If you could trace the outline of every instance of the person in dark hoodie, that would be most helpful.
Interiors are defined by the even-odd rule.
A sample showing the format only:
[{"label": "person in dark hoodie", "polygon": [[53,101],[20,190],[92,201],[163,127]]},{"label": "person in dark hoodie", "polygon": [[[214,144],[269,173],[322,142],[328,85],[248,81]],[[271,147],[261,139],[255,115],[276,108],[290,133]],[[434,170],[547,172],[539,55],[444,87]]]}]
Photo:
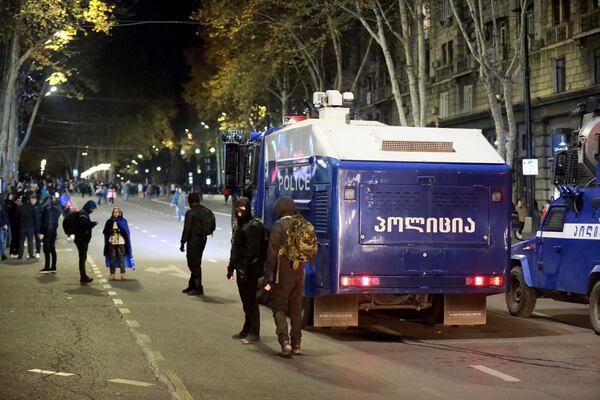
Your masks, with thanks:
[{"label": "person in dark hoodie", "polygon": [[186,251],[186,243],[187,249],[186,255],[188,267],[191,273],[190,279],[187,288],[182,290],[182,292],[191,295],[203,295],[202,274],[201,264],[203,252],[207,241],[207,236],[212,234],[215,229],[215,218],[213,212],[200,204],[200,198],[199,194],[194,192],[188,196],[188,201],[191,209],[186,212],[183,233],[182,231],[180,250],[182,252]]},{"label": "person in dark hoodie", "polygon": [[62,209],[58,199],[58,192],[51,199],[49,205],[43,209],[41,220],[40,236],[42,240],[43,244],[44,259],[45,263],[44,268],[39,272],[44,274],[51,273],[56,273],[57,257],[55,245],[59,223],[59,219],[62,213]]},{"label": "person in dark hoodie", "polygon": [[123,211],[119,208],[114,206],[111,217],[106,222],[103,230],[104,240],[104,250],[105,262],[110,271],[109,280],[115,280],[115,274],[116,266],[120,268],[120,280],[126,280],[126,268],[134,269],[134,261],[131,248],[130,233],[127,220],[123,218]]},{"label": "person in dark hoodie", "polygon": [[17,207],[17,219],[20,230],[19,234],[20,234],[19,250],[18,259],[22,259],[23,257],[25,240],[27,239],[28,253],[28,258],[34,258],[34,235],[36,227],[36,222],[35,209],[33,204],[27,197],[23,196],[21,205]]},{"label": "person in dark hoodie", "polygon": [[232,338],[240,339],[242,344],[251,344],[260,340],[260,318],[258,302],[256,292],[259,278],[264,274],[264,262],[263,245],[265,234],[265,229],[262,223],[252,217],[249,198],[241,197],[235,202],[235,216],[238,222],[234,228],[229,264],[227,268],[227,279],[234,280],[234,272],[245,316],[245,321],[241,331]]},{"label": "person in dark hoodie", "polygon": [[85,268],[88,246],[92,236],[92,229],[98,223],[90,220],[90,214],[97,208],[96,204],[93,200],[89,200],[85,204],[82,210],[78,214],[77,222],[75,232],[75,237],[74,241],[77,247],[79,259],[80,283],[89,283],[93,281],[93,278],[87,276]]},{"label": "person in dark hoodie", "polygon": [[[301,314],[302,304],[302,294],[304,283],[304,268],[298,268],[294,269],[292,263],[286,257],[281,255],[280,251],[287,241],[287,233],[291,226],[289,221],[286,217],[296,215],[293,199],[289,197],[281,197],[274,203],[273,210],[279,219],[274,223],[270,232],[265,271],[265,290],[271,291],[271,303],[278,341],[281,346],[283,356],[298,355],[302,354],[300,347],[302,318]],[[287,313],[288,309],[291,322],[291,330],[288,334]]]},{"label": "person in dark hoodie", "polygon": [[6,198],[4,204],[4,209],[8,219],[9,223],[8,222],[7,242],[9,246],[9,256],[12,258],[18,258],[19,242],[19,229],[16,214],[16,212],[18,205],[15,194],[9,193]]}]

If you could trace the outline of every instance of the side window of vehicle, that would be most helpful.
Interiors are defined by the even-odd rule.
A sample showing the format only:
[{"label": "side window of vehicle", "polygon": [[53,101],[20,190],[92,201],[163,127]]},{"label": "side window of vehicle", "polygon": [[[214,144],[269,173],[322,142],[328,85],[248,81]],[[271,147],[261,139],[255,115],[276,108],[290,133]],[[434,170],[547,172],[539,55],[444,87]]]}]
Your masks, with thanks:
[{"label": "side window of vehicle", "polygon": [[549,210],[549,213],[544,222],[543,231],[550,232],[562,232],[563,230],[566,208],[564,207],[554,207]]}]

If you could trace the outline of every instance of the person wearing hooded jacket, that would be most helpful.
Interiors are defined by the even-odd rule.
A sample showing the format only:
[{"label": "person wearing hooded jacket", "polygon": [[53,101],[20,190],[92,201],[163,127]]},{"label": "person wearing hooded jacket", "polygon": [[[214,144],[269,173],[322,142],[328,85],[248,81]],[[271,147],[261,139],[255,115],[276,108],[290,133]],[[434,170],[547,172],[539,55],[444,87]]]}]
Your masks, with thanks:
[{"label": "person wearing hooded jacket", "polygon": [[203,295],[202,274],[201,264],[203,252],[205,248],[207,240],[207,235],[212,234],[215,229],[215,221],[214,214],[207,208],[200,204],[200,194],[193,192],[188,197],[190,208],[185,214],[184,226],[180,242],[180,251],[185,252],[187,247],[186,255],[188,267],[191,273],[187,288],[183,289],[182,292],[188,295]]},{"label": "person wearing hooded jacket", "polygon": [[134,269],[134,262],[131,248],[130,233],[127,220],[123,218],[123,211],[119,208],[114,206],[111,217],[106,222],[103,230],[104,240],[104,253],[106,265],[110,270],[109,280],[114,280],[116,267],[119,266],[121,275],[119,279],[125,280],[126,268]]},{"label": "person wearing hooded jacket", "polygon": [[235,215],[237,223],[233,230],[231,250],[229,264],[227,268],[227,279],[234,280],[234,272],[245,316],[245,321],[241,331],[232,338],[240,339],[242,344],[251,344],[260,340],[260,318],[258,302],[256,292],[259,278],[263,275],[264,267],[263,243],[265,235],[265,229],[262,223],[252,218],[250,200],[245,197],[240,197],[235,204]]},{"label": "person wearing hooded jacket", "polygon": [[74,241],[78,250],[79,261],[80,283],[89,283],[93,281],[93,278],[87,276],[85,268],[88,246],[92,236],[92,228],[97,225],[97,221],[91,221],[90,214],[97,208],[96,203],[92,200],[90,200],[85,203],[82,210],[78,214]]},{"label": "person wearing hooded jacket", "polygon": [[[291,226],[289,220],[283,217],[291,216],[296,214],[293,198],[287,197],[281,197],[274,203],[273,210],[279,219],[274,223],[270,232],[265,271],[265,290],[271,291],[271,306],[273,310],[273,316],[276,326],[276,332],[283,356],[296,355],[301,355],[302,299],[302,294],[304,283],[304,268],[293,268],[293,263],[280,253],[280,249],[287,243],[287,233]],[[288,309],[292,328],[288,334],[287,313]]]}]

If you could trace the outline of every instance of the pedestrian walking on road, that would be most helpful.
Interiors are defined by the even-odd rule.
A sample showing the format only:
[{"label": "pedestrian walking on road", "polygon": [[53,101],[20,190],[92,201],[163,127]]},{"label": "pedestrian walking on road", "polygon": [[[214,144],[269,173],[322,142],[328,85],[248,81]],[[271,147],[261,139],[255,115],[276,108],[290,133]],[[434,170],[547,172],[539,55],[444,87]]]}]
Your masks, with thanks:
[{"label": "pedestrian walking on road", "polygon": [[57,259],[55,244],[57,237],[57,232],[59,224],[59,219],[62,213],[62,208],[59,202],[59,195],[57,192],[51,199],[50,203],[43,211],[41,221],[40,236],[43,242],[43,247],[45,266],[39,273],[56,273]]},{"label": "pedestrian walking on road", "polygon": [[97,225],[97,222],[91,221],[90,214],[97,208],[96,204],[93,200],[89,200],[85,204],[82,210],[77,213],[77,221],[75,229],[75,237],[74,241],[78,250],[79,261],[80,283],[89,283],[93,281],[93,278],[87,276],[85,268],[85,265],[87,257],[88,246],[92,236],[92,228]]},{"label": "pedestrian walking on road", "polygon": [[200,199],[198,193],[191,193],[188,198],[190,208],[185,215],[184,228],[182,233],[180,249],[181,252],[185,252],[187,243],[187,263],[191,273],[187,288],[181,291],[190,295],[203,295],[202,274],[201,264],[203,252],[207,241],[207,236],[212,234],[216,228],[214,214],[207,208],[200,204]]},{"label": "pedestrian walking on road", "polygon": [[[281,197],[274,203],[274,212],[279,218],[274,224],[270,232],[265,273],[266,282],[265,291],[272,291],[271,302],[278,340],[281,346],[281,356],[301,355],[302,295],[304,283],[304,263],[312,260],[316,254],[317,247],[314,227],[296,212],[293,200],[289,197]],[[291,322],[291,330],[288,334],[287,314],[288,310]]]},{"label": "pedestrian walking on road", "polygon": [[249,199],[245,197],[240,197],[235,204],[235,214],[237,223],[234,229],[229,264],[227,268],[227,279],[234,280],[234,273],[243,307],[245,318],[244,324],[240,332],[232,337],[235,339],[240,339],[242,344],[251,344],[260,340],[260,318],[258,302],[256,294],[259,278],[263,275],[266,252],[264,247],[265,229],[260,221],[252,218]]},{"label": "pedestrian walking on road", "polygon": [[34,258],[34,235],[36,228],[36,220],[34,204],[27,197],[23,196],[22,200],[22,204],[17,207],[17,219],[20,231],[19,234],[20,239],[18,259],[23,259],[25,240],[27,240],[28,252],[27,258]]},{"label": "pedestrian walking on road", "polygon": [[123,211],[119,208],[114,206],[111,217],[106,222],[103,230],[104,238],[104,253],[106,265],[110,270],[109,280],[114,280],[116,267],[120,267],[120,280],[126,280],[126,268],[134,269],[134,261],[131,248],[130,233],[127,220],[123,218]]}]

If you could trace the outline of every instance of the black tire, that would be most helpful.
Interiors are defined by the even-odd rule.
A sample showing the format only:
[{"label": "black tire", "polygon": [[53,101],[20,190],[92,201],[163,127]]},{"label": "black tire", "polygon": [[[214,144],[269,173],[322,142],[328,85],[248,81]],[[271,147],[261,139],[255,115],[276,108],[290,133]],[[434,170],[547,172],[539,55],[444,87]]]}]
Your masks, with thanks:
[{"label": "black tire", "polygon": [[506,294],[506,302],[509,313],[514,316],[523,317],[529,317],[534,310],[537,298],[537,293],[535,289],[528,287],[525,281],[521,266],[516,266],[511,269],[509,276]]},{"label": "black tire", "polygon": [[426,309],[422,311],[423,320],[426,325],[432,326],[443,323],[444,297],[444,295],[440,294],[434,294],[431,299],[432,303],[431,307]]},{"label": "black tire", "polygon": [[302,328],[312,327],[314,324],[314,297],[303,297],[302,302]]},{"label": "black tire", "polygon": [[594,285],[590,294],[589,312],[591,324],[595,333],[600,336],[600,280]]}]

